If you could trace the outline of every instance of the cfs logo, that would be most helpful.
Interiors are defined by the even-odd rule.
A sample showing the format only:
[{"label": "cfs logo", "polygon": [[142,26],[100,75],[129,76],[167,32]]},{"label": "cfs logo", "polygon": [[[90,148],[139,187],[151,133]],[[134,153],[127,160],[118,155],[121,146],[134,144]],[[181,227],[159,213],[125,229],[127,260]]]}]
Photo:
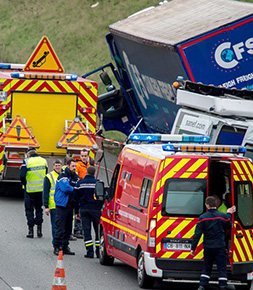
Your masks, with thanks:
[{"label": "cfs logo", "polygon": [[232,45],[232,43],[230,42],[224,42],[219,45],[216,49],[214,55],[215,60],[217,64],[221,67],[225,69],[229,69],[233,68],[238,65],[239,61],[246,57],[246,53],[252,56],[253,52],[253,37],[251,37],[244,42],[240,42],[236,44]]}]

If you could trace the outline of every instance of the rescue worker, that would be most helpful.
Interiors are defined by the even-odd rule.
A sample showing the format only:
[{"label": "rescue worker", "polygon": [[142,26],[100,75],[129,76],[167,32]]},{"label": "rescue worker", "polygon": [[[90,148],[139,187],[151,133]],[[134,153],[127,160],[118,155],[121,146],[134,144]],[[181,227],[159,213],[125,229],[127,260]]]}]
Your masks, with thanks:
[{"label": "rescue worker", "polygon": [[94,165],[94,161],[89,157],[89,150],[86,149],[82,149],[80,153],[80,160],[77,160],[76,163],[76,171],[80,179],[83,179],[85,177],[87,169],[90,165]]},{"label": "rescue worker", "polygon": [[[82,217],[81,218],[84,236],[84,242],[86,250],[84,257],[89,258],[94,258],[94,251],[93,242],[91,234],[91,224],[92,222],[95,233],[95,246],[97,259],[99,256],[99,243],[98,228],[101,214],[101,210],[103,202],[96,200],[95,195],[95,185],[98,180],[99,179],[95,179],[95,167],[90,165],[87,169],[87,173],[84,179],[78,181],[75,190],[74,194],[75,206],[75,211],[77,215]],[[78,213],[80,207],[80,214]]]},{"label": "rescue worker", "polygon": [[61,172],[62,166],[62,161],[58,159],[53,162],[53,170],[47,174],[45,178],[44,177],[43,194],[43,204],[45,208],[44,213],[48,216],[50,213],[50,217],[52,232],[52,244],[54,245],[55,225],[55,215],[56,213],[54,197],[56,182],[58,177]]},{"label": "rescue worker", "polygon": [[[46,176],[48,168],[47,161],[43,158],[38,155],[35,148],[32,147],[27,150],[27,157],[24,161],[20,169],[20,178],[21,182],[25,189],[25,193],[24,197],[25,203],[25,211],[27,220],[28,230],[27,238],[34,238],[34,225],[37,224],[37,235],[40,239],[42,236],[43,210],[42,209],[42,197],[43,185],[44,177]],[[35,210],[35,215],[33,214]]]},{"label": "rescue worker", "polygon": [[56,229],[55,227],[54,246],[54,254],[58,255],[60,250],[63,250],[63,253],[67,255],[75,255],[75,253],[70,250],[69,246],[69,241],[72,230],[73,212],[73,197],[74,187],[78,179],[78,175],[76,173],[76,164],[75,159],[71,158],[67,160],[67,165],[64,171],[59,176],[56,183],[55,193],[54,197],[56,208],[56,214],[55,221]]},{"label": "rescue worker", "polygon": [[216,206],[218,210],[219,211],[225,213],[227,213],[227,207],[222,199],[223,198],[217,195],[212,196],[216,199]]},{"label": "rescue worker", "polygon": [[[76,171],[78,175],[80,180],[84,178],[86,174],[87,168],[94,163],[92,159],[90,159],[89,154],[89,150],[85,149],[82,149],[80,153],[80,159],[76,161]],[[74,232],[73,236],[77,238],[83,238],[82,231],[82,227],[81,222],[78,218],[74,217]]]},{"label": "rescue worker", "polygon": [[212,196],[208,196],[205,201],[205,204],[207,211],[199,217],[195,230],[192,244],[191,255],[194,256],[194,252],[196,248],[202,233],[204,234],[204,267],[200,279],[199,290],[204,290],[208,285],[211,273],[214,260],[216,261],[217,266],[219,274],[219,289],[226,289],[227,285],[227,273],[226,268],[227,260],[226,256],[225,231],[227,229],[231,229],[232,225],[231,220],[231,215],[236,211],[236,207],[232,206],[231,208],[227,209],[227,214],[218,211],[216,205],[216,199]]}]

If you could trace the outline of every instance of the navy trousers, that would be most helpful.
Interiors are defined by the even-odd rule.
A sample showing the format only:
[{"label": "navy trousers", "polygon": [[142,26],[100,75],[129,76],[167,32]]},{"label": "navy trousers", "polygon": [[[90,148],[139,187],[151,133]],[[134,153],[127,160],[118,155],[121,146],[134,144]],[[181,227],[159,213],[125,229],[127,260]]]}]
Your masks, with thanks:
[{"label": "navy trousers", "polygon": [[43,223],[43,219],[42,200],[42,192],[38,192],[30,193],[25,192],[24,200],[25,202],[25,211],[27,220],[27,224],[29,227],[33,227],[35,225],[40,225]]},{"label": "navy trousers", "polygon": [[204,268],[201,275],[200,280],[200,286],[203,286],[204,288],[208,285],[214,261],[216,261],[217,269],[218,267],[219,279],[219,286],[221,289],[226,287],[227,283],[227,278],[226,263],[227,265],[226,253],[225,248],[204,248]]},{"label": "navy trousers", "polygon": [[51,209],[50,212],[51,230],[52,228],[52,243],[54,247],[54,242],[55,230],[55,226],[56,228],[55,223],[56,209]]},{"label": "navy trousers", "polygon": [[55,226],[54,245],[55,248],[60,248],[65,249],[68,247],[70,236],[72,232],[73,211],[73,207],[66,207],[56,206]]},{"label": "navy trousers", "polygon": [[91,224],[92,222],[93,226],[95,233],[95,245],[97,258],[99,255],[99,241],[98,228],[101,214],[101,210],[83,209],[81,207],[80,212],[82,223],[84,238],[84,242],[87,253],[87,255],[93,257],[94,255],[94,245],[91,233]]}]

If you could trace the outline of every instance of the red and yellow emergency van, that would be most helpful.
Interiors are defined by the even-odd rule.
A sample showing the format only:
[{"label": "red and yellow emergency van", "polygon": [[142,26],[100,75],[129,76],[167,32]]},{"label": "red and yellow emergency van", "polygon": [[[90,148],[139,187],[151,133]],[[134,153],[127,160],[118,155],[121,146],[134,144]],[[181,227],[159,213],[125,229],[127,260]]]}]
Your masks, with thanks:
[{"label": "red and yellow emergency van", "polygon": [[[85,148],[92,150],[96,147],[95,139],[97,104],[97,83],[80,77],[74,74],[66,74],[48,38],[45,35],[40,41],[26,64],[0,64],[0,109],[0,190],[2,191],[3,184],[19,184],[19,168],[26,156],[26,151],[28,147],[35,147],[40,155],[46,158],[51,168],[54,159],[57,158],[63,159],[67,155],[79,154],[80,149]],[[4,186],[6,192],[9,189]]]},{"label": "red and yellow emergency van", "polygon": [[[199,279],[203,264],[203,235],[195,251],[195,257],[190,254],[193,235],[198,218],[206,210],[204,202],[206,197],[212,195],[218,195],[229,207],[236,204],[237,210],[232,217],[233,229],[227,233],[228,281],[241,289],[250,289],[253,267],[253,195],[252,191],[253,171],[253,164],[250,159],[243,157],[245,147],[233,146],[210,145],[203,143],[208,141],[208,137],[202,136],[162,135],[132,134],[131,139],[134,143],[126,145],[119,156],[105,201],[100,223],[100,263],[104,265],[113,264],[114,257],[138,269],[138,285],[143,288],[152,286],[155,279],[192,280]],[[166,140],[172,142],[182,142],[180,143],[156,144]],[[214,268],[213,279],[217,279],[217,272]]]}]

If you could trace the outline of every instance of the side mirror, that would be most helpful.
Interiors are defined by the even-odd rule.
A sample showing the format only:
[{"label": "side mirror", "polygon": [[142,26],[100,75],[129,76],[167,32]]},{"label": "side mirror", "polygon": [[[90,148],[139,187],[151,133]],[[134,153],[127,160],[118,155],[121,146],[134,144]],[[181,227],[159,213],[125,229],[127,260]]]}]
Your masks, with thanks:
[{"label": "side mirror", "polygon": [[99,75],[101,79],[104,84],[104,85],[108,86],[112,84],[112,82],[108,74],[106,73],[108,72],[102,71]]},{"label": "side mirror", "polygon": [[100,181],[98,181],[95,186],[95,193],[96,199],[100,201],[104,201],[105,199],[105,193],[104,182]]}]

